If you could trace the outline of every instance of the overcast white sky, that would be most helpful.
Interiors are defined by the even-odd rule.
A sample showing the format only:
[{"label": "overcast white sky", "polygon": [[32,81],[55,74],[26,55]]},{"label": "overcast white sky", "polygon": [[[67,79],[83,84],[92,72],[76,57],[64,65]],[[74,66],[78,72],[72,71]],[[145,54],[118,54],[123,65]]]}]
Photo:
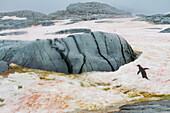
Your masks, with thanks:
[{"label": "overcast white sky", "polygon": [[134,13],[138,13],[153,14],[170,12],[170,0],[0,0],[0,12],[12,11],[19,10],[30,10],[40,12],[47,14],[54,12],[58,10],[63,10],[71,3],[83,2],[94,1],[99,2],[106,3],[112,6],[116,7],[120,9],[123,9],[130,12]]}]

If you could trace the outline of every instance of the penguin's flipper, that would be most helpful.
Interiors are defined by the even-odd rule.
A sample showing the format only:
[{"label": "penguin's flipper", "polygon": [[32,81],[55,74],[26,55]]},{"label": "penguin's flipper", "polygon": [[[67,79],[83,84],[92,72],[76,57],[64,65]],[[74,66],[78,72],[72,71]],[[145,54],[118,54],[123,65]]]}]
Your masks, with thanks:
[{"label": "penguin's flipper", "polygon": [[149,70],[149,68],[142,68],[145,70]]},{"label": "penguin's flipper", "polygon": [[140,69],[137,73],[137,76],[140,72]]}]

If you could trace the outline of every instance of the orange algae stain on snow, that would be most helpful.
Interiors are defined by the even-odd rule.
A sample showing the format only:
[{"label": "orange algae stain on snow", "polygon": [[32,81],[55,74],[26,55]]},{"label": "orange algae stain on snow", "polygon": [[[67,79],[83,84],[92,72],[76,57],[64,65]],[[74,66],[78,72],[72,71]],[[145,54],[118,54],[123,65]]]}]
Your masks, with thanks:
[{"label": "orange algae stain on snow", "polygon": [[170,82],[170,79],[167,80],[163,82]]},{"label": "orange algae stain on snow", "polygon": [[[18,99],[21,100],[17,105],[21,105],[15,110],[17,111],[21,111],[19,110],[30,108],[34,109],[38,109],[40,106],[39,102],[37,102],[38,98],[40,98],[41,95],[36,93],[34,94],[29,97],[28,96],[24,96]],[[28,100],[26,102],[23,100]]]},{"label": "orange algae stain on snow", "polygon": [[56,83],[61,83],[61,81],[50,81],[46,80],[42,80],[36,84],[40,85],[44,85],[55,86],[58,84]]},{"label": "orange algae stain on snow", "polygon": [[167,65],[167,63],[165,63],[162,65],[166,67]]},{"label": "orange algae stain on snow", "polygon": [[42,83],[38,83],[38,85],[45,85]]},{"label": "orange algae stain on snow", "polygon": [[63,110],[69,107],[69,104],[68,106],[67,101],[73,99],[68,95],[63,96],[63,93],[61,92],[57,94],[58,93],[53,92],[41,91],[43,92],[38,92],[28,95],[22,96],[24,97],[19,98],[20,102],[19,102],[15,105],[19,105],[19,106],[16,110],[15,112],[23,111],[24,110],[28,110],[28,112],[31,111],[36,111],[37,109],[48,110],[52,109],[53,110]]}]

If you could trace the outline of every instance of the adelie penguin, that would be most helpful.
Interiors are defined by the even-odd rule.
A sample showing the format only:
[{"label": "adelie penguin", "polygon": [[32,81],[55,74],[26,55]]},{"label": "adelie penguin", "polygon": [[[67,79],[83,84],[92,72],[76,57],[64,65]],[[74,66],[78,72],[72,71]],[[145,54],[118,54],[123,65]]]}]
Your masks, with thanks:
[{"label": "adelie penguin", "polygon": [[140,67],[142,66],[138,64],[137,66],[139,67],[139,72],[138,70],[137,75],[141,72],[143,78],[145,78],[149,80],[149,78],[148,78],[145,70],[149,69],[150,68],[146,68]]}]

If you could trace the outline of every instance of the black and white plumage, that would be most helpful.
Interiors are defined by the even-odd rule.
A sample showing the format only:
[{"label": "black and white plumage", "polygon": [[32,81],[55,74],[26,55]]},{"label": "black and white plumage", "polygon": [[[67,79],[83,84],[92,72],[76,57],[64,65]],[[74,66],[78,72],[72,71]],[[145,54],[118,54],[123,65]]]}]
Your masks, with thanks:
[{"label": "black and white plumage", "polygon": [[137,66],[139,67],[139,72],[138,70],[137,75],[141,72],[143,78],[145,78],[149,80],[149,78],[148,78],[145,70],[149,69],[150,68],[146,68],[140,67],[142,66],[138,64]]}]

